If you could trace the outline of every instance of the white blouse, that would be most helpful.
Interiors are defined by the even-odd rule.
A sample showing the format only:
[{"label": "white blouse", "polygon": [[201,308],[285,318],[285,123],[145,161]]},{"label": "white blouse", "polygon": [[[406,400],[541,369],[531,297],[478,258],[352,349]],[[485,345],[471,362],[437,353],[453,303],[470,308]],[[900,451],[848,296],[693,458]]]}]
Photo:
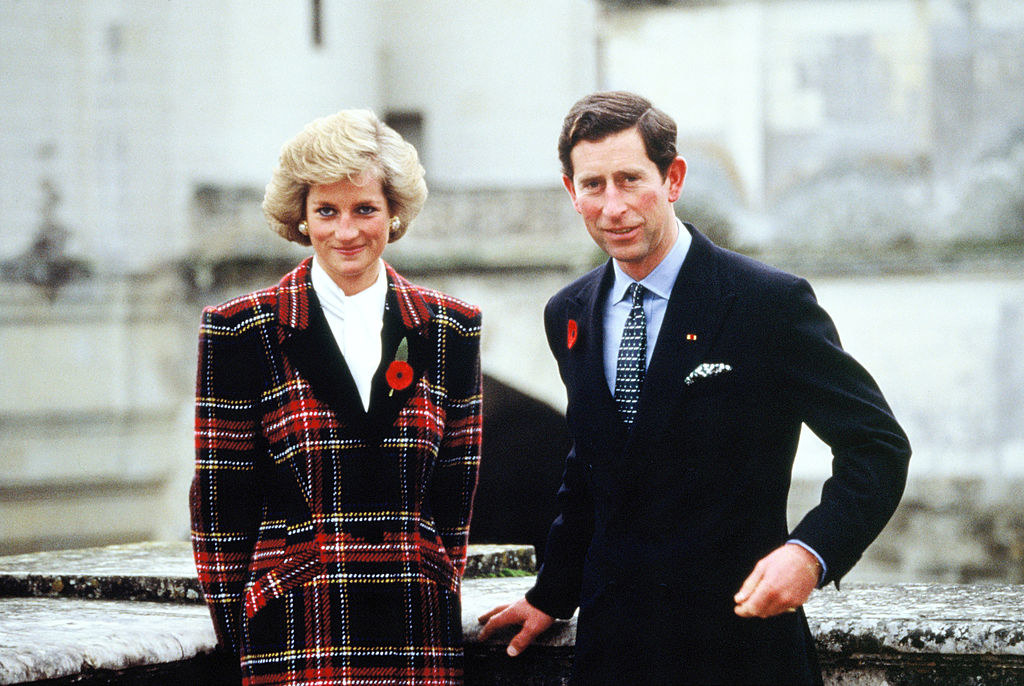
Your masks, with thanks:
[{"label": "white blouse", "polygon": [[333,335],[355,382],[365,410],[369,409],[372,378],[381,361],[382,353],[381,335],[387,288],[386,271],[382,262],[378,264],[379,270],[377,279],[369,288],[348,297],[314,258],[311,269],[312,286],[320,302]]}]

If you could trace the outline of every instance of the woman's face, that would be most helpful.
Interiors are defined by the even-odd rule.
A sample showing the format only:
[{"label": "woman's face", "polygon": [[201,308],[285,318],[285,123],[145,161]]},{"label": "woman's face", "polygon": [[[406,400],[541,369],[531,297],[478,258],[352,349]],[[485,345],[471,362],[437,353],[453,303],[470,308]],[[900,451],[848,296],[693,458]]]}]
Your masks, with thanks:
[{"label": "woman's face", "polygon": [[389,236],[389,207],[379,177],[366,174],[351,180],[343,180],[329,184],[312,185],[307,196],[305,213],[310,239],[319,263],[346,295],[358,293],[373,284],[378,275],[379,261]]}]

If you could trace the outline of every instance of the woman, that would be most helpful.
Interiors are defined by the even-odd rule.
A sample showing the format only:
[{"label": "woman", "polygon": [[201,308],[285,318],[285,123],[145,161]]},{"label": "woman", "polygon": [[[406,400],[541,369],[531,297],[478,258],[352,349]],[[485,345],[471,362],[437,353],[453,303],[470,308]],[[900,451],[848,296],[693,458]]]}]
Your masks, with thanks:
[{"label": "woman", "polygon": [[200,336],[196,410],[196,472],[191,491],[194,551],[199,577],[221,644],[238,656],[245,684],[460,684],[462,661],[459,591],[481,443],[480,313],[476,308],[440,293],[410,284],[380,258],[386,244],[402,236],[428,194],[415,149],[368,111],[349,110],[313,122],[284,147],[262,204],[270,225],[283,237],[313,247],[313,254],[274,286],[205,310]]}]

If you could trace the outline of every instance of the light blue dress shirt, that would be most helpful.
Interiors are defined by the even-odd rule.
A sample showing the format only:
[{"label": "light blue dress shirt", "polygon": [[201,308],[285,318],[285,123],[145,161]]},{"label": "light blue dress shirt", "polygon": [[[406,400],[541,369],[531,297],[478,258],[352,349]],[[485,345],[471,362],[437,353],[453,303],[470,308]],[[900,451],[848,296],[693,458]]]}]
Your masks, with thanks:
[{"label": "light blue dress shirt", "polygon": [[[647,291],[644,296],[643,304],[647,327],[646,366],[649,366],[666,311],[669,298],[676,279],[684,261],[692,239],[688,231],[677,218],[678,237],[673,246],[663,260],[640,282]],[[628,287],[635,281],[624,272],[618,263],[612,260],[615,279],[607,298],[604,311],[604,370],[609,389],[614,394],[618,352],[625,323],[631,308],[631,302],[627,295]]]},{"label": "light blue dress shirt", "polygon": [[[643,306],[647,324],[646,366],[649,367],[666,311],[669,298],[677,277],[687,255],[692,239],[686,227],[677,219],[678,236],[673,246],[663,260],[640,282],[645,288]],[[618,352],[625,323],[631,308],[631,302],[627,295],[627,290],[634,280],[624,272],[616,261],[612,260],[615,277],[604,306],[604,344],[603,349],[605,377],[610,391],[614,396]],[[824,561],[815,550],[800,540],[790,538],[789,543],[797,544],[812,553],[820,563],[822,571],[818,583],[825,578],[826,566]]]}]

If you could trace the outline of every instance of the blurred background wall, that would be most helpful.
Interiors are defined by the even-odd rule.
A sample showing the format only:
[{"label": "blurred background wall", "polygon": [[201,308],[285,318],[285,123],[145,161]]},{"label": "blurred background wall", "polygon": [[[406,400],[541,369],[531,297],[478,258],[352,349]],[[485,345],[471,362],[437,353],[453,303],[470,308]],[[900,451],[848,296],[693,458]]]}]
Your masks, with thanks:
[{"label": "blurred background wall", "polygon": [[[555,426],[539,420],[530,444],[514,443],[509,421],[522,408],[558,414],[565,400],[542,335],[541,307],[554,290],[600,260],[561,188],[554,143],[566,109],[592,90],[622,88],[641,92],[676,118],[690,173],[676,212],[721,243],[807,276],[838,325],[846,346],[874,373],[915,445],[908,496],[893,522],[854,574],[861,580],[1024,580],[1024,504],[1017,495],[1024,473],[1024,3],[1013,0],[553,0],[522,2],[426,0],[204,0],[199,2],[0,0],[0,553],[187,535],[185,498],[191,467],[191,407],[196,331],[201,307],[273,282],[307,253],[267,231],[258,206],[281,144],[312,119],[347,107],[372,107],[419,148],[432,194],[412,230],[384,256],[413,277],[485,307],[484,367],[494,392],[484,457],[521,504],[553,491],[564,446]],[[791,517],[812,505],[830,464],[827,450],[808,433],[797,460]],[[480,531],[513,504],[481,501]]]}]

